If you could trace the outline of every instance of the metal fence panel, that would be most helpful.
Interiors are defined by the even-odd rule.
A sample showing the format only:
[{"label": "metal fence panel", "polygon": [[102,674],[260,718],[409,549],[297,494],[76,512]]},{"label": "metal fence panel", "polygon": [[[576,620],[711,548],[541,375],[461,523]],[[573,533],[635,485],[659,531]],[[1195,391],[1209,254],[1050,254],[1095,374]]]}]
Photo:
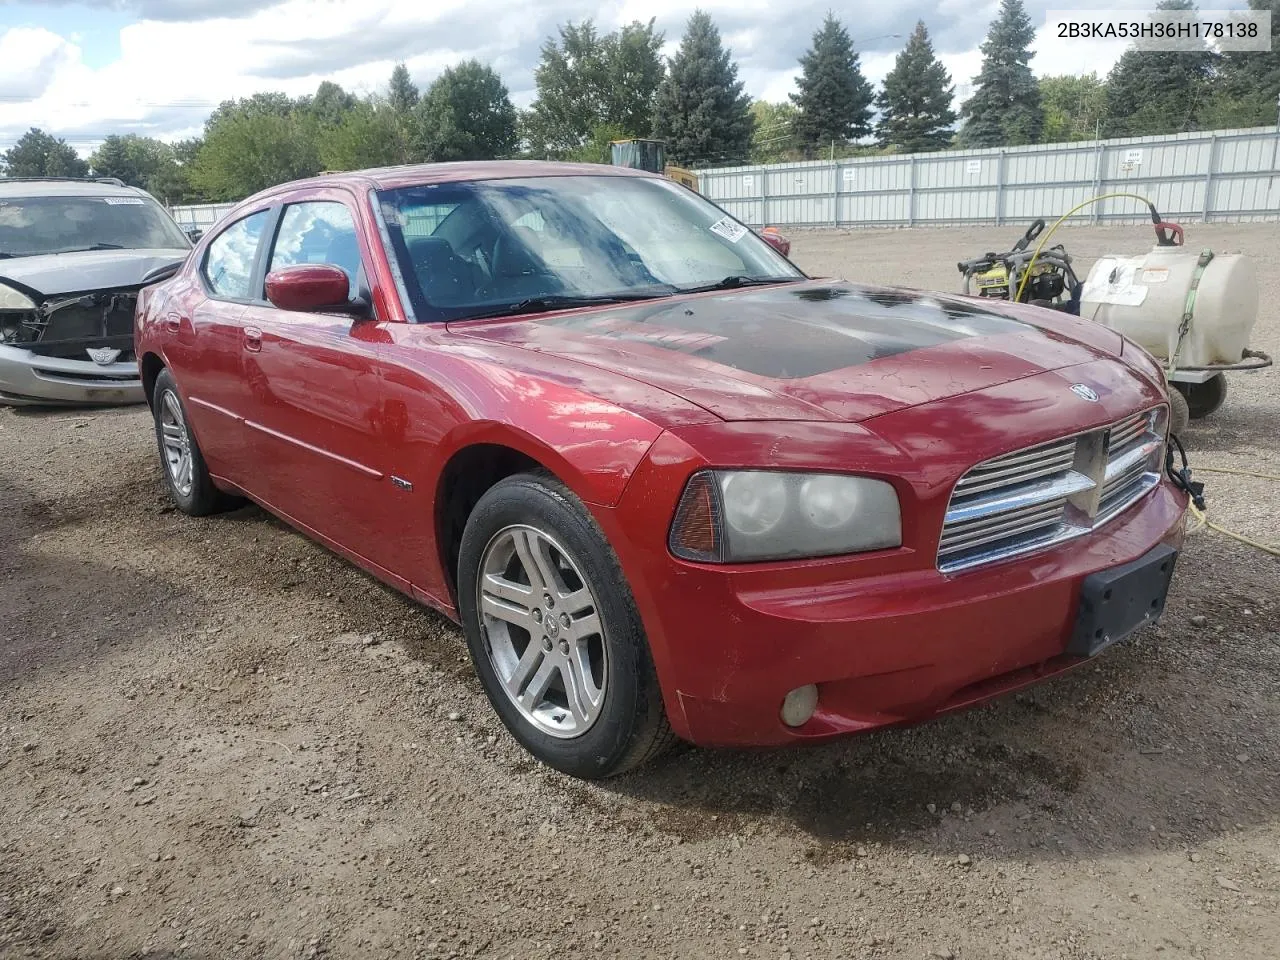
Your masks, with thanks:
[{"label": "metal fence panel", "polygon": [[[1280,129],[1271,127],[1074,143],[855,158],[698,170],[700,191],[747,225],[846,226],[1025,223],[1036,218],[1054,219],[1087,199],[1103,193],[1135,193],[1150,198],[1168,220],[1280,220]],[[1147,219],[1147,210],[1134,200],[1110,199],[1090,205],[1072,218],[1080,222],[1132,222]],[[209,230],[233,204],[180,206],[172,209],[179,223]]]},{"label": "metal fence panel", "polygon": [[[1267,127],[1100,141],[862,158],[699,170],[700,190],[749,225],[852,226],[939,224],[998,224],[1056,217],[1093,196],[1106,193],[1134,193],[1150,198],[1167,218],[1186,220],[1280,219],[1280,128]],[[1134,200],[1110,199],[1088,206],[1073,218],[1082,222],[1135,221],[1147,218],[1147,211]]]}]

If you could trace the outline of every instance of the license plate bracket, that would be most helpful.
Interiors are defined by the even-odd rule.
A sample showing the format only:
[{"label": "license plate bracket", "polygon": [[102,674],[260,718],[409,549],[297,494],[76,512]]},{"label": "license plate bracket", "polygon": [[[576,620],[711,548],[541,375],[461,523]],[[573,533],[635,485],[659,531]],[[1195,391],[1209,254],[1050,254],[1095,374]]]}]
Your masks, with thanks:
[{"label": "license plate bracket", "polygon": [[1075,626],[1066,653],[1082,657],[1091,657],[1128,636],[1144,624],[1156,622],[1163,611],[1177,556],[1177,549],[1162,543],[1137,560],[1089,575],[1083,582]]}]

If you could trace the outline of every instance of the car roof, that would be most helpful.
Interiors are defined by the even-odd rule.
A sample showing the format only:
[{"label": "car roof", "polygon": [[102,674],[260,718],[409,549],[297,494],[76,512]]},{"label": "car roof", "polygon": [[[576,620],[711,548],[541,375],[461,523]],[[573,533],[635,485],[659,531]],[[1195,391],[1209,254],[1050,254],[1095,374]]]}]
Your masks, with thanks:
[{"label": "car roof", "polygon": [[322,174],[316,177],[282,184],[259,193],[257,198],[294,190],[330,185],[353,185],[379,189],[437,183],[530,177],[583,176],[627,176],[654,177],[658,175],[638,170],[605,164],[520,160],[501,160],[436,163],[394,166]]},{"label": "car roof", "polygon": [[0,178],[0,197],[52,197],[57,196],[82,197],[149,196],[143,190],[125,185],[117,181],[88,179],[56,178]]}]

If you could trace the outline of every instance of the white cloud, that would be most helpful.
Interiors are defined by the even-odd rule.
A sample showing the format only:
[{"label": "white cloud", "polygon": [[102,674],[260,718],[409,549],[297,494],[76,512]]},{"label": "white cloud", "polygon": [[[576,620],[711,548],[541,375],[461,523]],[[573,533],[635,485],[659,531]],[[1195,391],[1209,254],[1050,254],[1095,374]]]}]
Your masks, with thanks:
[{"label": "white cloud", "polygon": [[[545,0],[537,5],[520,0],[292,0],[266,6],[239,0],[201,0],[197,7],[172,0],[96,0],[160,19],[141,19],[120,31],[118,59],[99,67],[89,67],[81,51],[83,28],[64,37],[42,27],[16,27],[0,33],[0,149],[33,125],[50,129],[86,152],[108,133],[133,131],[174,139],[198,132],[209,112],[221,101],[273,89],[295,96],[311,91],[326,78],[362,94],[384,86],[395,61],[404,59],[418,82],[425,84],[451,63],[473,56],[501,72],[519,106],[532,100],[532,76],[541,43],[562,22],[592,18],[603,32],[634,19],[656,17],[672,53],[694,4],[688,0]],[[845,16],[870,81],[879,84],[918,18],[925,20],[962,99],[982,61],[977,47],[998,7],[997,0],[902,0],[858,9],[856,20]],[[829,0],[698,0],[720,26],[726,44],[732,48],[749,94],[780,101],[793,90],[798,60],[830,5]],[[1039,73],[1106,72],[1123,50],[1123,44],[1062,42],[1051,36],[1042,13],[1052,0],[1028,0],[1038,31],[1032,67]],[[195,19],[213,8],[227,15]],[[1117,0],[1122,7],[1146,0]]]}]

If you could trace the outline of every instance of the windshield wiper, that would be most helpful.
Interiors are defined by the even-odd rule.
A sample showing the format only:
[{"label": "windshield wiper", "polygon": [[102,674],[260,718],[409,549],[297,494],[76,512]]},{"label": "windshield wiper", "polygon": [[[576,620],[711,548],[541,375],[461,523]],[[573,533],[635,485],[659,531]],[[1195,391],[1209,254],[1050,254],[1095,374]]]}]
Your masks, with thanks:
[{"label": "windshield wiper", "polygon": [[749,286],[764,285],[798,282],[805,278],[801,277],[784,276],[780,277],[756,277],[744,275],[730,275],[717,282],[703,285],[679,288],[678,292],[682,294],[698,293],[732,289]]},{"label": "windshield wiper", "polygon": [[15,254],[3,251],[0,251],[0,259],[10,259],[15,258],[18,256]]},{"label": "windshield wiper", "polygon": [[101,242],[85,247],[59,251],[57,253],[67,253],[86,252],[102,250],[119,250],[126,249],[124,245]]},{"label": "windshield wiper", "polygon": [[528,298],[512,304],[458,318],[460,320],[484,319],[498,316],[552,311],[556,310],[644,301],[670,296],[668,292],[638,294],[619,294],[602,296],[548,295]]}]

